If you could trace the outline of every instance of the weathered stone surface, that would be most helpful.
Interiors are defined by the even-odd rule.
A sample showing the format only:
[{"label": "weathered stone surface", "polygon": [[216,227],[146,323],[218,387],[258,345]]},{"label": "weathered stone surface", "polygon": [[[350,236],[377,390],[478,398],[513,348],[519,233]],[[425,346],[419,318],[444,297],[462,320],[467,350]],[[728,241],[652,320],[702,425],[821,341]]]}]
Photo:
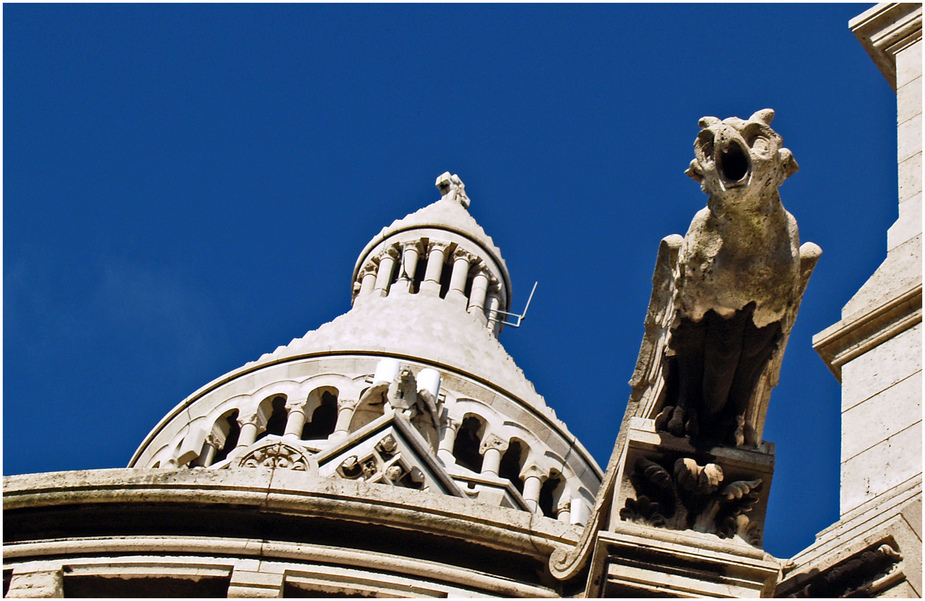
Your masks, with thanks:
[{"label": "weathered stone surface", "polygon": [[683,239],[673,235],[663,240],[657,261],[645,335],[633,380],[634,396],[647,397],[641,415],[655,419],[651,409],[657,406],[656,426],[677,436],[689,436],[711,443],[757,446],[771,389],[775,385],[781,358],[809,277],[822,251],[810,242],[801,247],[795,219],[783,208],[777,188],[798,168],[795,159],[770,125],[774,112],[766,108],[747,119],[704,117],[695,146],[696,156],[687,172],[709,196],[707,207],[698,212]]},{"label": "weathered stone surface", "polygon": [[[922,75],[922,42],[918,41],[896,54],[896,87],[898,89],[913,81]],[[921,5],[918,9],[919,29],[921,33]]]},{"label": "weathered stone surface", "polygon": [[[900,218],[889,228],[887,236],[887,242],[888,252],[891,252],[901,245],[915,238],[921,234],[922,230],[922,195],[919,191],[919,193],[903,202],[900,203],[899,208]],[[918,164],[922,165],[920,159]]]},{"label": "weathered stone surface", "polygon": [[901,124],[922,113],[922,81],[920,77],[917,77],[901,87],[897,91],[897,123]]},{"label": "weathered stone surface", "polygon": [[895,488],[904,482],[922,474],[922,424],[920,420],[912,425],[846,461],[842,465],[841,490],[841,509],[843,513]]},{"label": "weathered stone surface", "polygon": [[866,353],[845,364],[842,368],[842,412],[846,411],[886,389],[922,370],[922,326],[919,324],[876,346]]},{"label": "weathered stone surface", "polygon": [[921,153],[917,153],[899,164],[898,168],[899,174],[899,199],[901,203],[913,198],[922,192],[922,157]]},{"label": "weathered stone surface", "polygon": [[922,117],[920,113],[899,124],[897,135],[897,154],[899,162],[904,161],[912,156],[921,152],[922,146]]},{"label": "weathered stone surface", "polygon": [[777,189],[798,167],[791,152],[782,146],[782,138],[769,127],[775,113],[768,108],[743,121],[735,117],[721,121],[714,117],[705,117],[700,121],[701,131],[695,143],[696,158],[688,171],[709,197],[708,206],[696,215],[684,239],[679,256],[679,288],[680,316],[698,322],[710,309],[725,319],[754,302],[753,322],[759,328],[781,320],[792,301],[799,276],[799,237],[795,220],[782,206]]},{"label": "weathered stone surface", "polygon": [[28,565],[15,569],[12,576],[9,589],[4,596],[10,598],[59,598],[64,597],[63,584],[63,573],[60,565],[48,565],[46,561],[36,564]]},{"label": "weathered stone surface", "polygon": [[921,405],[922,375],[919,371],[881,392],[854,406],[842,414],[843,430],[852,434],[843,438],[841,448],[842,461],[846,461],[883,441],[921,419]]}]

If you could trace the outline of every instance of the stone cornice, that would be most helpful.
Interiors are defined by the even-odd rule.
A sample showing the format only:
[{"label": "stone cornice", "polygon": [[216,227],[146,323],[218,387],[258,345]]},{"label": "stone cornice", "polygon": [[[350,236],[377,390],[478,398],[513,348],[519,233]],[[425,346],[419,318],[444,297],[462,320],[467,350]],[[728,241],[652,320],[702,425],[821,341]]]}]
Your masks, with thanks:
[{"label": "stone cornice", "polygon": [[922,287],[921,283],[870,310],[859,312],[841,320],[813,337],[813,347],[822,358],[837,379],[841,382],[841,366],[887,340],[916,325],[922,321]]},{"label": "stone cornice", "polygon": [[894,90],[896,90],[896,73],[895,54],[922,38],[922,5],[910,3],[882,3],[875,6],[849,21],[849,27],[858,39]]}]

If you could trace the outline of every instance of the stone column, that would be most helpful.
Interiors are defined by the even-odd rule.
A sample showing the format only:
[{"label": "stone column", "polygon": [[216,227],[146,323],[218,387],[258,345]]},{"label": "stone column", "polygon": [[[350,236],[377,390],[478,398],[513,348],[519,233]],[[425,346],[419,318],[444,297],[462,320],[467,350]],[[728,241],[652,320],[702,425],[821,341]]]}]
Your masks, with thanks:
[{"label": "stone column", "polygon": [[444,466],[455,465],[455,459],[453,452],[455,441],[461,422],[448,417],[444,420],[446,424],[442,430],[438,450],[438,458],[443,461]]},{"label": "stone column", "polygon": [[500,284],[494,283],[490,287],[488,293],[487,308],[486,306],[487,316],[487,326],[497,337],[500,327],[500,323],[501,317],[498,312],[500,309],[501,303]]},{"label": "stone column", "polygon": [[349,435],[349,425],[359,400],[349,399],[338,399],[338,408],[337,419],[334,432],[330,436],[330,440],[343,440]]},{"label": "stone column", "polygon": [[424,280],[421,285],[420,292],[428,296],[439,296],[440,288],[440,282],[445,260],[445,255],[447,248],[447,244],[442,242],[432,242],[429,246],[429,253],[427,258],[425,276]]},{"label": "stone column", "polygon": [[377,267],[374,263],[369,263],[360,271],[360,289],[354,302],[355,304],[364,300],[370,295],[371,295],[375,287]]},{"label": "stone column", "polygon": [[398,254],[394,248],[389,248],[380,255],[379,267],[376,278],[374,288],[378,292],[380,296],[387,296],[393,271]]},{"label": "stone column", "polygon": [[543,481],[549,476],[536,465],[531,465],[520,474],[524,481],[524,485],[523,496],[530,511],[536,513],[538,510],[538,502]]},{"label": "stone column", "polygon": [[466,251],[458,248],[453,255],[454,261],[450,284],[446,299],[457,303],[464,306],[468,303],[465,295],[465,288],[472,256]]},{"label": "stone column", "polygon": [[299,440],[307,419],[306,411],[307,407],[307,400],[293,402],[287,403],[286,407],[288,411],[287,421],[283,437],[295,440]]},{"label": "stone column", "polygon": [[483,455],[482,474],[498,476],[502,454],[508,449],[509,443],[505,440],[494,434],[488,434],[480,445],[479,452]]},{"label": "stone column", "polygon": [[399,280],[402,284],[399,289],[402,292],[413,293],[413,284],[417,268],[422,245],[420,241],[403,243],[402,254],[401,271]]},{"label": "stone column", "polygon": [[568,524],[571,522],[571,499],[564,496],[556,508],[556,517],[558,521]]},{"label": "stone column", "polygon": [[483,264],[474,277],[469,299],[468,312],[478,318],[483,324],[487,324],[487,318],[485,314],[484,308],[486,296],[491,279],[490,273]]},{"label": "stone column", "polygon": [[263,421],[258,412],[242,418],[240,416],[237,421],[240,428],[240,432],[236,449],[248,447],[256,441],[258,430]]},{"label": "stone column", "polygon": [[207,467],[211,465],[217,452],[221,446],[221,442],[213,433],[209,433],[206,437],[204,441],[205,452],[200,462],[200,466]]}]

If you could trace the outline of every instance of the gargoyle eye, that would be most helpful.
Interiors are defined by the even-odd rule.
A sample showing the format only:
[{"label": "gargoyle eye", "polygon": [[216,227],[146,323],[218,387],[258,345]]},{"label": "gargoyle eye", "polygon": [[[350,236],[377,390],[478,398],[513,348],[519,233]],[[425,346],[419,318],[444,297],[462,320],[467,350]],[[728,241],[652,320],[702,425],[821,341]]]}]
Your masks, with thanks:
[{"label": "gargoyle eye", "polygon": [[750,146],[755,153],[761,155],[765,155],[769,152],[770,146],[769,140],[766,137],[758,135],[750,142]]}]

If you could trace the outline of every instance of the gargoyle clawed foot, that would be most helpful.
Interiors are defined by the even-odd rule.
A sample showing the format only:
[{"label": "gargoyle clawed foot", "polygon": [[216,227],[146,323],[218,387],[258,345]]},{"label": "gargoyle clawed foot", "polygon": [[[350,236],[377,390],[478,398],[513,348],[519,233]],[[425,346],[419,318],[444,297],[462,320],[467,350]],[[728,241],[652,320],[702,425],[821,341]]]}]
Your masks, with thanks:
[{"label": "gargoyle clawed foot", "polygon": [[679,405],[679,406],[665,406],[655,419],[655,426],[657,431],[667,431],[676,437],[697,436],[699,432],[696,411]]}]

